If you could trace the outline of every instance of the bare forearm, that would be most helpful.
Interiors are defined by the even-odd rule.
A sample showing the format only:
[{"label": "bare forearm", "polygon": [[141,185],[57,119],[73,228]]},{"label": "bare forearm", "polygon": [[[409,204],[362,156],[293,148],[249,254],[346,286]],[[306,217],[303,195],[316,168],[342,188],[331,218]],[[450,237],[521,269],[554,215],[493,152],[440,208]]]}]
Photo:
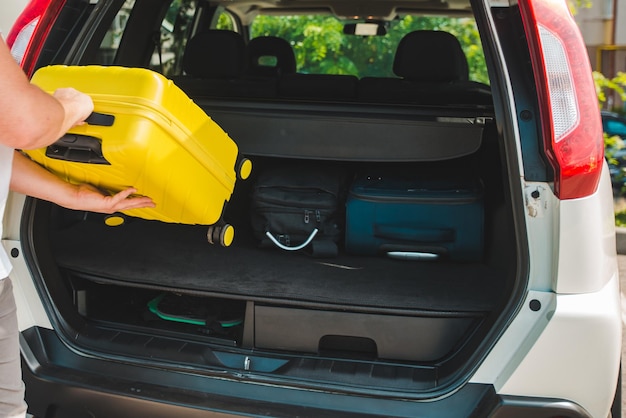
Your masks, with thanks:
[{"label": "bare forearm", "polygon": [[65,207],[72,207],[72,202],[76,200],[77,186],[64,181],[55,175],[48,171],[19,152],[15,152],[13,162],[13,167],[10,185],[10,190],[20,193],[45,200],[53,202]]},{"label": "bare forearm", "polygon": [[[23,87],[21,98],[10,103],[0,106],[4,111],[4,116],[0,122],[0,129],[1,143],[16,149],[34,149],[44,147],[54,142],[74,126],[88,116],[90,102],[89,104],[86,98],[82,102],[75,100],[79,94],[72,89],[62,89],[53,96],[43,91],[34,85],[28,84]],[[5,99],[0,99],[0,103]]]},{"label": "bare forearm", "polygon": [[33,149],[45,146],[54,141],[64,118],[64,112],[60,104],[50,96],[43,92],[37,94],[36,87],[32,86],[31,93],[25,93],[31,97],[14,102],[6,118],[2,118],[0,129],[2,133],[2,143],[14,148]]},{"label": "bare forearm", "polygon": [[16,149],[33,149],[46,146],[55,141],[74,125],[83,121],[93,111],[93,104],[88,96],[68,88],[60,89],[51,95],[30,83],[26,76],[13,59],[7,46],[0,36],[0,66],[2,73],[0,80],[0,89],[4,94],[0,95],[0,110],[3,116],[0,121],[0,143]]},{"label": "bare forearm", "polygon": [[104,213],[112,213],[132,209],[154,207],[155,205],[151,198],[144,196],[135,196],[136,190],[130,187],[111,195],[102,192],[90,185],[83,184],[77,185],[71,184],[61,179],[19,152],[15,152],[13,162],[10,187],[12,191],[49,201],[70,209],[81,210]]}]

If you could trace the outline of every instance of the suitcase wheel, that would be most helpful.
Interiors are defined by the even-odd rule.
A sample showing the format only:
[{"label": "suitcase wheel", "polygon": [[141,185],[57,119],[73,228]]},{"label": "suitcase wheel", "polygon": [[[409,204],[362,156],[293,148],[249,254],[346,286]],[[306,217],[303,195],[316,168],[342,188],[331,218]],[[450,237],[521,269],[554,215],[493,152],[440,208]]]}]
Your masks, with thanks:
[{"label": "suitcase wheel", "polygon": [[238,179],[243,180],[247,179],[251,173],[252,169],[252,161],[246,158],[243,158],[238,161],[237,166],[237,171],[236,169]]},{"label": "suitcase wheel", "polygon": [[207,238],[209,243],[214,244],[219,242],[220,246],[227,247],[231,245],[234,239],[234,227],[229,224],[224,224],[222,225],[213,225],[209,226],[207,233]]},{"label": "suitcase wheel", "polygon": [[114,227],[119,226],[125,223],[126,218],[124,214],[119,213],[116,213],[105,216],[104,221],[107,226]]}]

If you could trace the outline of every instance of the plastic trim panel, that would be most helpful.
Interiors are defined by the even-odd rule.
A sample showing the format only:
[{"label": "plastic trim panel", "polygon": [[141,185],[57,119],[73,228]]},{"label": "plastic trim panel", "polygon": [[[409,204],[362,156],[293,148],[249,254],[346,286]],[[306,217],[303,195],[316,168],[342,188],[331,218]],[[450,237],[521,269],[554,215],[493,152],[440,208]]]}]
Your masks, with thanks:
[{"label": "plastic trim panel", "polygon": [[468,384],[450,396],[428,402],[415,402],[378,397],[360,397],[343,394],[245,383],[245,374],[237,376],[210,376],[169,370],[165,367],[158,369],[82,356],[62,343],[53,331],[35,327],[24,331],[21,338],[24,378],[27,390],[26,396],[30,413],[48,417],[126,417],[149,416],[154,418],[179,417],[212,417],[253,416],[274,417],[297,416],[305,418],[384,416],[406,417],[427,416],[432,418],[447,417],[547,417],[560,416],[574,418],[586,418],[591,417],[579,406],[563,400],[523,398],[497,395],[491,385]]},{"label": "plastic trim panel", "polygon": [[24,331],[21,338],[24,380],[27,388],[26,397],[30,412],[36,416],[81,418],[86,417],[126,417],[149,416],[154,418],[224,416],[252,416],[275,417],[298,416],[303,418],[383,416],[407,417],[424,416],[435,418],[454,416],[478,416],[475,411],[483,410],[482,405],[494,405],[496,401],[493,386],[469,383],[451,396],[431,401],[419,402],[373,396],[357,396],[339,393],[315,391],[304,388],[253,384],[246,380],[246,373],[212,375],[196,373],[192,370],[185,371],[168,369],[165,363],[162,368],[157,368],[86,356],[67,348],[53,331],[35,327]]}]

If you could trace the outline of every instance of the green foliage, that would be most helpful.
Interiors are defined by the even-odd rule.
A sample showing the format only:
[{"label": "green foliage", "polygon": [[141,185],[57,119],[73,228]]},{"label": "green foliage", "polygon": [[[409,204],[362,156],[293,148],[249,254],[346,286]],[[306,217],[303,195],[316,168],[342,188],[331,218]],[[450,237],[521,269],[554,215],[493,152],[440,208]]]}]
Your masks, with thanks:
[{"label": "green foliage", "polygon": [[[626,73],[622,72],[618,72],[617,76],[610,79],[605,76],[600,72],[594,71],[593,75],[600,108],[604,107],[607,99],[606,94],[609,91],[617,93],[622,101],[626,101]],[[618,135],[610,136],[604,132],[605,156],[609,164],[620,167],[619,163],[615,157],[615,153],[624,147],[624,141]],[[615,226],[626,227],[626,211],[620,211],[615,213]],[[616,192],[622,195],[625,193],[624,187]],[[622,170],[620,178],[626,177],[626,174]]]},{"label": "green foliage", "polygon": [[272,16],[262,15],[257,17],[251,27],[251,37],[266,36],[277,36],[288,40],[293,47],[299,72],[329,74],[350,74],[359,77],[375,76],[380,77],[394,77],[392,67],[396,46],[402,37],[411,31],[426,29],[447,31],[455,35],[460,41],[467,57],[472,80],[488,83],[488,76],[481,43],[475,23],[472,19],[464,18],[427,17],[407,16],[400,20],[389,22],[387,36],[367,36],[343,35],[343,22],[329,16]]},{"label": "green foliage", "polygon": [[[626,101],[626,73],[622,72],[618,72],[617,76],[610,79],[605,76],[600,72],[594,71],[593,75],[596,91],[598,97],[599,107],[602,108],[606,102],[606,95],[607,91],[611,91],[617,93],[620,97],[622,101]],[[610,164],[614,164],[613,153],[624,147],[623,140],[618,136],[610,136],[604,133],[605,151],[606,157]]]},{"label": "green foliage", "polygon": [[220,13],[218,16],[218,21],[216,25],[216,29],[227,30],[235,31],[235,26],[232,19],[230,15],[226,13]]},{"label": "green foliage", "polygon": [[606,91],[610,90],[618,94],[622,101],[626,101],[626,73],[622,72],[618,72],[617,76],[610,79],[605,76],[600,72],[594,71],[593,76],[600,106],[601,108],[606,102]]},{"label": "green foliage", "polygon": [[591,8],[592,4],[592,0],[568,0],[568,5],[570,10],[573,15],[576,15],[580,9],[587,8]]}]

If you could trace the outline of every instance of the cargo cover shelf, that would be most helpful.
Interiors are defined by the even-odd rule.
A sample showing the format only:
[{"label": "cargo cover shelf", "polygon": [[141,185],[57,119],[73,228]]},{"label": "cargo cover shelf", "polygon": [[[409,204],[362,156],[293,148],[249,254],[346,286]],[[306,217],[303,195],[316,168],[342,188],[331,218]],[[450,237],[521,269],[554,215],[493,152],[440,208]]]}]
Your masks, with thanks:
[{"label": "cargo cover shelf", "polygon": [[286,253],[271,249],[259,249],[251,238],[240,236],[230,248],[210,246],[204,241],[204,229],[200,226],[170,224],[136,219],[119,227],[107,227],[98,216],[90,214],[90,218],[64,228],[52,230],[50,237],[54,256],[59,266],[73,274],[99,281],[135,286],[142,286],[256,301],[280,301],[287,304],[342,306],[371,311],[416,310],[445,313],[450,312],[490,312],[506,290],[500,269],[485,263],[448,263],[414,262],[390,259],[383,257],[363,257],[341,254],[335,258],[315,259],[303,254]]}]

